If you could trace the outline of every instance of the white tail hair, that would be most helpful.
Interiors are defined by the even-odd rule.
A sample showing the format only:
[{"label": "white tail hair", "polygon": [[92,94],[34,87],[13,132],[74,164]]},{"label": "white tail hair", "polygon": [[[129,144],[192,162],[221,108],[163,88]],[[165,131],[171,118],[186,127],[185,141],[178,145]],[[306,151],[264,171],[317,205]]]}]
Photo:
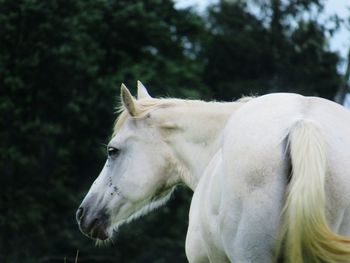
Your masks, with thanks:
[{"label": "white tail hair", "polygon": [[325,185],[326,175],[329,173],[326,152],[326,142],[315,124],[310,121],[304,120],[298,120],[292,127],[289,133],[288,139],[292,169],[292,173],[287,194],[285,206],[283,212],[283,218],[281,236],[279,243],[277,247],[285,262],[292,263],[312,263],[316,262],[339,263],[350,262],[350,238],[338,235],[331,230],[327,223],[326,214],[326,200]]}]

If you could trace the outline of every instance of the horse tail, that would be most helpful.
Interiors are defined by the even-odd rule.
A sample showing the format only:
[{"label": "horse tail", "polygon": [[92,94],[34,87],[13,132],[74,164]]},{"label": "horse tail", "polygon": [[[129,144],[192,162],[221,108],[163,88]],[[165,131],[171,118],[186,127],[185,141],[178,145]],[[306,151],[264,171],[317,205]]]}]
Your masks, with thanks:
[{"label": "horse tail", "polygon": [[326,204],[325,181],[328,172],[328,167],[325,141],[315,124],[306,120],[300,120],[293,125],[288,136],[288,143],[292,168],[292,173],[286,198],[286,203],[283,211],[282,236],[282,243],[279,244],[279,248],[283,247],[281,252],[286,262],[294,263],[313,262],[341,263],[350,262],[350,239],[343,236],[338,235],[331,230],[327,223],[326,216]]}]

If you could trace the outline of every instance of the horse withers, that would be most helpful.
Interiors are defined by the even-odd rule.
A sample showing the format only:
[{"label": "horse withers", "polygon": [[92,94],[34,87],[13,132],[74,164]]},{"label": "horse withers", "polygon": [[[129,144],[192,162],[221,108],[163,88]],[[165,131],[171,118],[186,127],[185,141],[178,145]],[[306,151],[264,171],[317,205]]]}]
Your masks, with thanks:
[{"label": "horse withers", "polygon": [[122,111],[116,122],[112,138],[107,147],[108,157],[103,169],[79,207],[76,215],[81,231],[89,237],[99,240],[109,240],[118,227],[164,204],[168,199],[177,184],[184,183],[194,191],[189,218],[189,226],[186,241],[186,254],[190,262],[253,262],[262,263],[278,261],[289,262],[350,262],[350,112],[339,105],[324,99],[293,94],[273,94],[226,103],[173,99],[160,99],[152,98],[142,84],[138,81],[138,95],[136,100],[123,84],[121,89]]}]

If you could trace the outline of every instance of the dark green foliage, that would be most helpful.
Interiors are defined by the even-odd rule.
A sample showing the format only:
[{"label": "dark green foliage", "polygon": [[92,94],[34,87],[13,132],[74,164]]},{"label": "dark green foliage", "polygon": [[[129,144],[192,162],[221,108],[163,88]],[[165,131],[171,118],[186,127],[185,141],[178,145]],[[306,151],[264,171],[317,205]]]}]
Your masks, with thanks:
[{"label": "dark green foliage", "polygon": [[[80,0],[74,1],[0,0],[0,164],[1,172],[0,205],[0,262],[63,262],[65,256],[68,262],[73,262],[76,250],[80,250],[79,262],[185,262],[184,245],[191,192],[182,188],[167,206],[121,229],[113,246],[96,248],[93,242],[80,233],[75,222],[75,211],[104,162],[105,148],[115,119],[114,108],[117,104],[120,83],[124,82],[135,92],[136,79],[140,79],[149,87],[152,95],[194,98],[211,98],[231,100],[245,94],[261,94],[272,91],[294,91],[332,98],[341,82],[336,71],[339,56],[327,50],[327,28],[314,20],[301,20],[296,17],[314,4],[322,11],[322,1],[291,1],[287,6],[276,0],[262,7],[262,17],[251,14],[244,1],[229,5],[223,1],[209,9],[208,21],[191,10],[175,10],[172,0]],[[292,27],[287,23],[292,16],[298,26]]]},{"label": "dark green foliage", "polygon": [[327,29],[316,20],[317,16],[308,20],[304,18],[310,9],[321,11],[323,5],[318,1],[290,1],[270,0],[258,7],[268,15],[261,17],[257,17],[249,12],[247,1],[238,1],[233,4],[222,1],[217,5],[211,7],[209,15],[211,36],[209,40],[205,55],[208,59],[204,74],[205,83],[209,86],[217,98],[228,100],[239,97],[243,94],[263,94],[269,92],[295,92],[307,95],[315,95],[333,99],[340,82],[340,77],[337,72],[337,65],[339,59],[336,53],[328,51],[328,43],[327,34],[332,33],[334,28]]},{"label": "dark green foliage", "polygon": [[251,92],[255,93],[266,89],[266,86],[271,79],[271,77],[275,63],[274,59],[271,54],[270,40],[268,36],[268,31],[256,17],[245,11],[244,5],[236,4],[230,4],[223,2],[217,6],[213,6],[210,10],[210,24],[211,38],[208,42],[207,52],[206,56],[208,60],[204,73],[204,80],[213,92],[215,97],[225,100],[237,99],[243,94],[247,95]]},{"label": "dark green foliage", "polygon": [[[121,249],[95,249],[93,242],[80,234],[74,219],[75,210],[92,181],[98,174],[104,160],[105,148],[102,144],[108,141],[115,117],[113,113],[119,91],[119,86],[122,81],[134,86],[137,79],[142,77],[146,84],[151,83],[152,91],[159,94],[178,94],[184,96],[200,96],[200,64],[195,61],[196,49],[184,47],[187,42],[195,46],[202,29],[200,18],[188,11],[176,11],[171,1],[29,1],[0,1],[0,82],[1,98],[0,165],[1,169],[0,262],[43,262],[63,261],[64,256],[74,255],[77,248],[81,250],[80,257],[101,256],[108,258],[126,257],[132,249],[134,257],[141,244],[134,245],[135,233]],[[182,237],[181,246],[176,250],[183,255],[183,239],[185,231],[183,226],[180,232],[173,233],[167,246],[179,246],[178,237]],[[175,224],[174,218],[167,216],[171,224]]]}]

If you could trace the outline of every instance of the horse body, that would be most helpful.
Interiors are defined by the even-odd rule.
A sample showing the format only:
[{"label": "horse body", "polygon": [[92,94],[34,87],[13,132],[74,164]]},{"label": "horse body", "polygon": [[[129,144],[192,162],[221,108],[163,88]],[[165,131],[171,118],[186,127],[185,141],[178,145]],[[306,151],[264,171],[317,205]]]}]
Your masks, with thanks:
[{"label": "horse body", "polygon": [[[288,135],[295,124],[305,120],[310,121],[316,126],[327,145],[326,154],[328,161],[328,171],[325,184],[327,201],[326,212],[329,226],[333,231],[342,235],[349,236],[350,208],[350,178],[349,174],[350,166],[350,114],[337,104],[318,98],[307,98],[302,96],[290,94],[273,94],[254,99],[249,102],[233,113],[225,128],[221,146],[219,150],[221,158],[215,157],[218,168],[213,169],[211,164],[195,190],[190,212],[189,232],[187,238],[187,253],[192,262],[225,262],[224,260],[218,261],[216,257],[226,258],[232,262],[273,262],[274,247],[278,243],[279,232],[281,228],[281,212],[285,204],[285,199],[291,168],[288,150]],[[202,244],[202,251],[199,256],[195,246]],[[212,247],[220,247],[212,251]]]},{"label": "horse body", "polygon": [[343,236],[350,236],[350,113],[337,104],[318,98],[309,98],[294,94],[276,94],[230,103],[213,103],[168,99],[153,99],[139,82],[137,101],[123,86],[121,96],[125,109],[116,124],[113,137],[108,146],[109,157],[101,173],[92,186],[77,212],[77,220],[81,229],[86,235],[98,239],[110,239],[115,228],[165,203],[175,186],[183,182],[195,192],[190,209],[189,226],[186,241],[186,253],[190,262],[272,262],[276,252],[290,262],[348,262],[350,257],[350,239]]}]

